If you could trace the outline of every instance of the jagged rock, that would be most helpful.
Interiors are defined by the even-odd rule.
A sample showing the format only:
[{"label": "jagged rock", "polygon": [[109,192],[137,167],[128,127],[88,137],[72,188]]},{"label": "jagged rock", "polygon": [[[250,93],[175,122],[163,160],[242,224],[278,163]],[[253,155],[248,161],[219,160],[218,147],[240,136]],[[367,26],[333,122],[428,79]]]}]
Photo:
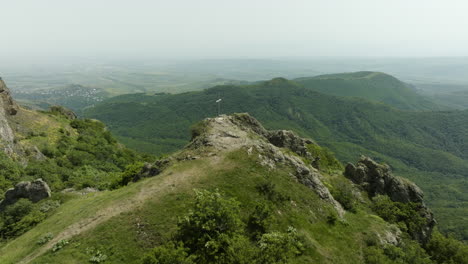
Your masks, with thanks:
[{"label": "jagged rock", "polygon": [[49,109],[49,111],[53,113],[57,113],[65,117],[70,120],[73,120],[77,118],[77,116],[73,111],[62,106],[51,106]]},{"label": "jagged rock", "polygon": [[[242,113],[244,114],[234,114],[229,116],[231,122],[242,128],[251,130],[255,133],[265,137],[269,136],[268,135],[268,131],[262,126],[260,122],[248,114],[246,113]],[[223,117],[229,117],[224,115]]]},{"label": "jagged rock", "polygon": [[9,116],[16,115],[19,109],[19,107],[16,103],[12,98],[9,90],[1,78],[0,79],[0,135],[1,143],[0,147],[3,148],[4,153],[10,154],[14,153],[14,139],[15,139],[13,131],[9,123],[8,118]]},{"label": "jagged rock", "polygon": [[304,139],[296,135],[294,132],[285,130],[278,130],[269,132],[267,137],[270,143],[278,147],[283,148],[287,148],[299,155],[305,157],[309,158],[312,156],[307,150],[307,144],[311,144],[314,142],[309,139]]},{"label": "jagged rock", "polygon": [[335,200],[326,186],[322,183],[320,173],[314,168],[295,155],[285,153],[279,148],[287,148],[298,155],[305,156],[309,155],[306,148],[306,144],[314,143],[310,140],[303,139],[289,131],[282,130],[269,132],[254,118],[247,114],[235,114],[231,115],[222,115],[215,118],[209,118],[202,121],[205,127],[204,132],[193,138],[187,148],[195,150],[199,150],[206,147],[213,148],[218,151],[234,150],[244,148],[248,155],[252,155],[254,148],[260,161],[260,164],[274,170],[277,164],[283,164],[291,167],[294,171],[292,175],[299,182],[305,185],[314,191],[323,199],[332,204],[340,216],[344,214],[342,206]]},{"label": "jagged rock", "polygon": [[393,176],[389,166],[384,164],[379,164],[368,157],[362,157],[356,165],[350,164],[347,165],[345,171],[345,176],[352,180],[354,183],[359,184],[368,192],[370,196],[383,195],[388,195],[393,201],[406,203],[409,202],[423,203],[423,193],[418,186],[404,179]]},{"label": "jagged rock", "polygon": [[27,199],[35,203],[43,199],[47,198],[51,196],[51,191],[47,183],[41,179],[36,180],[31,182],[22,182],[18,183],[15,187],[10,189],[6,191],[5,195],[5,199],[0,202],[0,211],[7,206],[13,204],[20,199],[23,198]]},{"label": "jagged rock", "polygon": [[8,115],[16,115],[19,109],[19,105],[12,99],[10,91],[0,76],[0,96],[2,103],[2,107]]},{"label": "jagged rock", "polygon": [[160,159],[153,163],[153,164],[149,163],[145,163],[141,170],[138,174],[134,176],[133,181],[134,182],[138,181],[143,178],[152,177],[159,175],[164,169],[170,165],[171,161],[170,159]]},{"label": "jagged rock", "polygon": [[355,183],[363,187],[363,189],[367,191],[370,197],[373,197],[377,195],[387,195],[392,201],[397,202],[408,203],[410,202],[420,204],[420,208],[419,211],[420,215],[426,219],[426,225],[416,233],[412,234],[414,238],[424,243],[428,240],[436,223],[433,214],[426,206],[423,199],[424,195],[420,188],[410,181],[397,177],[392,174],[389,166],[384,164],[379,164],[368,157],[363,156],[356,165],[350,163],[346,166],[344,175]]},{"label": "jagged rock", "polygon": [[33,156],[36,160],[40,161],[42,161],[48,158],[39,150],[37,146],[33,146],[33,147],[32,150],[33,148],[32,154],[33,152],[32,158]]}]

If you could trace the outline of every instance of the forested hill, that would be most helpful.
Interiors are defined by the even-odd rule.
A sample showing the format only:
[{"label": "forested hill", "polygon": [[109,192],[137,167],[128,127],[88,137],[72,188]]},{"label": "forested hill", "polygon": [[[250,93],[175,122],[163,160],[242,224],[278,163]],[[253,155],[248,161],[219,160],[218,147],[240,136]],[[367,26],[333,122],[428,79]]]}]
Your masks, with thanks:
[{"label": "forested hill", "polygon": [[427,98],[417,93],[416,89],[410,85],[405,83],[390,75],[384,73],[376,72],[362,71],[362,72],[331,74],[295,79],[295,81],[301,84],[305,87],[319,92],[332,95],[360,97],[385,103],[400,109],[407,110],[436,110],[441,108]]},{"label": "forested hill", "polygon": [[468,236],[466,220],[468,214],[467,176],[468,172],[468,111],[436,112],[416,112],[399,110],[381,103],[371,102],[364,99],[331,96],[305,88],[299,83],[281,78],[271,80],[253,85],[237,86],[219,86],[198,92],[191,92],[174,95],[163,94],[157,95],[138,94],[121,96],[107,100],[88,110],[86,116],[104,121],[120,140],[129,146],[156,154],[163,154],[173,151],[187,143],[190,137],[187,127],[197,121],[217,114],[216,99],[222,98],[221,113],[247,112],[258,119],[269,129],[291,129],[305,136],[316,139],[319,143],[332,149],[341,161],[346,162],[353,160],[362,153],[393,165],[397,172],[412,179],[425,190],[428,200],[446,231],[452,231],[467,240]]}]

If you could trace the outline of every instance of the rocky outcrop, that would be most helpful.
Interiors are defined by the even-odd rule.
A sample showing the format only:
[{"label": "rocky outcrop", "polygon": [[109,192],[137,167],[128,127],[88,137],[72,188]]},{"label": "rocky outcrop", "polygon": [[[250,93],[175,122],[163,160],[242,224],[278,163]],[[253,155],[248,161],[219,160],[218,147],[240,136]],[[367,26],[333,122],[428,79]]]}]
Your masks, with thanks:
[{"label": "rocky outcrop", "polygon": [[19,105],[15,102],[11,96],[10,90],[9,90],[4,82],[0,76],[0,96],[2,107],[8,115],[14,115],[18,112],[19,108]]},{"label": "rocky outcrop", "polygon": [[419,214],[426,219],[426,225],[416,233],[412,234],[414,238],[423,243],[427,241],[431,234],[436,222],[432,213],[426,206],[423,199],[424,195],[420,188],[410,181],[397,177],[392,174],[389,166],[384,164],[379,164],[368,157],[363,156],[356,165],[349,163],[346,167],[344,175],[355,183],[361,186],[369,195],[371,197],[378,195],[387,195],[393,202],[410,203],[414,203],[419,204]]},{"label": "rocky outcrop", "polygon": [[153,177],[158,175],[166,168],[171,164],[171,159],[167,158],[165,159],[160,159],[153,163],[145,163],[142,168],[140,172],[133,177],[132,181],[134,182],[138,181],[143,178]]},{"label": "rocky outcrop", "polygon": [[43,199],[47,198],[51,196],[51,191],[47,183],[41,179],[36,180],[31,182],[22,182],[18,183],[15,187],[10,189],[6,191],[5,195],[5,199],[0,202],[0,210],[3,210],[7,206],[13,204],[22,198],[27,199],[35,203]]},{"label": "rocky outcrop", "polygon": [[8,117],[16,114],[20,108],[12,98],[9,90],[1,78],[0,79],[0,147],[3,148],[3,151],[8,154],[12,154],[14,151],[14,134],[12,129],[9,123]]},{"label": "rocky outcrop", "polygon": [[50,112],[59,114],[70,120],[73,120],[77,118],[77,116],[73,111],[62,106],[51,106],[49,110]]},{"label": "rocky outcrop", "polygon": [[[333,197],[328,189],[321,180],[322,176],[318,170],[307,164],[299,156],[307,157],[311,155],[307,151],[306,144],[314,143],[310,140],[302,139],[290,131],[281,130],[277,131],[268,131],[254,118],[247,114],[234,114],[229,116],[224,115],[213,118],[208,118],[203,121],[204,131],[194,138],[187,148],[193,150],[201,150],[208,147],[211,150],[205,152],[210,153],[229,150],[246,149],[249,156],[255,153],[258,157],[262,165],[274,169],[280,164],[288,166],[293,169],[291,176],[317,193],[322,198],[334,206],[339,215],[343,215],[344,211],[342,207]],[[281,148],[286,148],[297,155],[287,153],[281,150]]]},{"label": "rocky outcrop", "polygon": [[313,141],[309,139],[304,139],[298,136],[291,131],[283,130],[278,130],[276,131],[270,131],[267,137],[270,143],[278,147],[283,148],[287,148],[299,155],[308,158],[312,156],[307,150],[307,144],[313,144]]}]

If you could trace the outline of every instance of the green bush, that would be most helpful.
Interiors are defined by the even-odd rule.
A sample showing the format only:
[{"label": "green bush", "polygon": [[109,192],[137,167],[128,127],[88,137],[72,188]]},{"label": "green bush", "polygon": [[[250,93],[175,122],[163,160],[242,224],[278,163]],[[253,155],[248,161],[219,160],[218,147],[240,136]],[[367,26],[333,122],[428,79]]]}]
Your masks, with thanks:
[{"label": "green bush", "polygon": [[412,235],[420,230],[426,223],[426,219],[420,215],[419,210],[422,205],[415,203],[408,203],[394,202],[387,196],[377,196],[373,198],[373,204],[372,208],[377,214],[385,220],[391,223],[395,223],[404,231]]},{"label": "green bush", "polygon": [[289,227],[287,233],[276,232],[268,233],[263,235],[258,243],[260,249],[260,253],[257,260],[257,263],[265,264],[282,263],[288,263],[288,260],[293,257],[302,253],[303,249],[303,245],[299,240],[297,235],[297,231],[293,228]]},{"label": "green bush", "polygon": [[178,244],[172,243],[174,242],[169,242],[162,246],[157,247],[153,249],[150,253],[145,256],[143,260],[143,264],[191,264],[196,262],[193,262],[193,257],[189,257],[188,249],[184,247],[182,243]]},{"label": "green bush", "polygon": [[240,212],[239,203],[233,199],[229,199],[225,198],[218,192],[200,191],[196,191],[196,197],[193,211],[179,221],[178,226],[177,239],[181,241],[190,249],[191,253],[197,255],[201,262],[206,263],[217,261],[226,257],[229,244],[229,238],[235,234],[241,233],[244,227],[239,215]]},{"label": "green bush", "polygon": [[404,264],[408,263],[415,264],[429,264],[434,263],[429,255],[425,251],[417,242],[409,240],[405,240],[397,246],[389,244],[388,245],[380,246],[376,245],[365,248],[363,252],[364,252],[365,264]]},{"label": "green bush", "polygon": [[119,174],[119,175],[116,179],[112,184],[111,187],[112,189],[116,189],[120,187],[125,186],[136,178],[141,172],[144,165],[144,163],[142,162],[136,162],[128,165],[123,172]]},{"label": "green bush", "polygon": [[436,263],[468,263],[468,245],[465,244],[450,237],[443,236],[441,233],[435,230],[432,235],[431,239],[426,246],[427,252],[431,255],[432,259],[436,261]]},{"label": "green bush", "polygon": [[64,247],[69,244],[69,241],[64,239],[63,239],[59,241],[52,247],[52,252],[56,252],[60,250]]},{"label": "green bush", "polygon": [[89,260],[90,263],[102,263],[106,261],[108,257],[104,253],[99,250],[92,248],[87,248],[86,252],[87,252],[88,255],[92,255],[91,256]]},{"label": "green bush", "polygon": [[342,180],[334,180],[333,185],[330,189],[332,196],[342,205],[344,209],[354,213],[356,212],[357,202],[357,200],[354,194],[352,183],[345,179],[340,179]]},{"label": "green bush", "polygon": [[41,245],[45,244],[50,241],[53,237],[53,234],[52,233],[48,233],[42,236],[37,240],[36,244]]},{"label": "green bush", "polygon": [[[303,252],[303,245],[294,228],[289,228],[287,233],[277,232],[266,233],[270,212],[268,207],[262,204],[258,205],[249,218],[247,225],[242,221],[239,210],[240,204],[234,199],[224,198],[219,192],[197,191],[193,208],[188,215],[178,221],[178,229],[173,240],[156,248],[143,259],[143,264],[168,263],[197,263],[206,264],[210,263],[227,264],[235,263],[240,264],[268,264],[285,263],[289,259]],[[254,236],[251,231],[254,230]]]},{"label": "green bush", "polygon": [[256,206],[254,212],[251,213],[249,217],[247,224],[247,229],[249,233],[250,233],[252,238],[257,239],[259,238],[269,230],[269,227],[271,223],[271,213],[272,215],[271,208],[265,203],[261,203],[257,205]]},{"label": "green bush", "polygon": [[307,146],[307,150],[311,153],[314,158],[318,158],[318,164],[320,169],[322,170],[326,169],[327,170],[342,170],[343,168],[342,164],[336,159],[334,154],[328,149],[325,147],[320,146],[316,144],[308,144]]},{"label": "green bush", "polygon": [[267,199],[273,202],[281,202],[289,200],[290,198],[284,195],[280,192],[277,189],[275,184],[271,182],[267,181],[266,182],[260,183],[256,186],[256,188],[259,192],[267,197]]},{"label": "green bush", "polygon": [[206,132],[207,127],[204,121],[200,121],[194,124],[190,127],[191,137],[192,140]]}]

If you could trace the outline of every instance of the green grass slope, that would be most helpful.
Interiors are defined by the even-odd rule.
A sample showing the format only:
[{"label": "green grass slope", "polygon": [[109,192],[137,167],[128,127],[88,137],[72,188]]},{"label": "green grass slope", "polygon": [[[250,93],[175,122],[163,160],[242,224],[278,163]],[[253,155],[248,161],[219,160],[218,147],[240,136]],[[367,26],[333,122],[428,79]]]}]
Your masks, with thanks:
[{"label": "green grass slope", "polygon": [[361,72],[333,74],[322,75],[309,78],[299,78],[294,80],[305,87],[322,93],[339,96],[358,97],[385,103],[400,109],[409,110],[429,110],[438,109],[437,105],[418,93],[414,88],[390,75],[378,72],[370,72],[365,71]]},{"label": "green grass slope", "polygon": [[[333,223],[330,222],[331,205],[320,199],[315,192],[294,180],[290,175],[292,171],[290,167],[280,166],[273,170],[269,167],[260,165],[259,155],[248,155],[244,148],[194,160],[187,160],[174,163],[161,174],[113,191],[107,191],[80,196],[74,196],[58,208],[57,212],[28,232],[0,247],[0,263],[101,263],[95,260],[105,255],[105,263],[141,263],[143,256],[154,247],[163,244],[172,238],[172,234],[177,228],[178,219],[187,214],[194,196],[194,189],[218,190],[228,197],[234,198],[241,203],[241,218],[246,220],[258,204],[268,204],[272,209],[271,229],[284,232],[291,226],[296,228],[304,246],[303,253],[290,259],[288,263],[364,263],[364,250],[383,237],[395,231],[396,227],[388,224],[369,209],[368,201],[365,197],[354,213],[346,213],[344,218]],[[324,179],[330,187],[339,182],[351,185],[339,172],[324,175]],[[37,243],[46,234],[51,234],[51,240],[44,244]],[[260,191],[258,187],[267,184],[270,188],[268,193]],[[272,198],[271,194],[283,198],[279,200]]]},{"label": "green grass slope", "polygon": [[468,235],[467,223],[468,213],[467,181],[468,169],[468,111],[424,112],[415,112],[398,110],[380,103],[374,103],[363,99],[340,97],[322,94],[303,87],[299,84],[282,78],[278,78],[267,82],[243,86],[219,86],[199,92],[191,92],[174,95],[150,95],[138,94],[121,96],[110,99],[87,111],[86,115],[104,121],[115,134],[130,146],[143,149],[154,154],[162,154],[173,151],[187,143],[190,137],[187,127],[203,118],[216,115],[217,111],[215,100],[223,98],[221,109],[222,113],[248,112],[259,120],[269,129],[291,129],[304,136],[310,137],[333,150],[342,162],[354,161],[361,153],[391,164],[396,172],[415,181],[426,193],[430,206],[434,209],[444,231],[454,233],[457,237],[467,239]]}]

